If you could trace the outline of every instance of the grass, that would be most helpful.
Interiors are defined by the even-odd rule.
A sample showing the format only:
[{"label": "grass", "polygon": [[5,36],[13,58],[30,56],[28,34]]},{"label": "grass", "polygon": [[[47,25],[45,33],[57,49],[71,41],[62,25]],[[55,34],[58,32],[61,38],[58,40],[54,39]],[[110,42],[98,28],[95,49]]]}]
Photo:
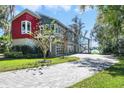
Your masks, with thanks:
[{"label": "grass", "polygon": [[[0,72],[7,71],[16,70],[28,68],[39,67],[37,66],[45,65],[45,63],[38,63],[39,60],[44,60],[42,59],[15,59],[13,60],[4,60],[0,61]],[[63,59],[59,57],[55,58],[49,58],[46,60],[51,60],[52,62],[51,61],[50,65],[57,64],[61,63],[75,61],[80,59],[76,57],[66,57]]]},{"label": "grass", "polygon": [[76,88],[83,88],[81,87],[88,88],[123,88],[124,86],[124,58],[120,57],[121,58],[117,58],[119,59],[119,63],[117,63],[109,68],[103,71],[102,71],[91,77],[77,83],[71,86],[71,87]]}]

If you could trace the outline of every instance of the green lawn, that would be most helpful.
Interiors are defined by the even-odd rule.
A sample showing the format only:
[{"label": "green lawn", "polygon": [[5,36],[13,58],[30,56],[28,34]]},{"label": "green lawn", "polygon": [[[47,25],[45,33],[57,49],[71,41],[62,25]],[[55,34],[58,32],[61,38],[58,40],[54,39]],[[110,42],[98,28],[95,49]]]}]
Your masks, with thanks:
[{"label": "green lawn", "polygon": [[[37,67],[41,65],[45,65],[45,63],[41,63],[43,64],[37,62],[40,60],[44,60],[42,59],[16,59],[14,60],[4,60],[0,61],[0,72],[14,70],[22,69],[29,68]],[[50,65],[57,64],[61,63],[75,61],[80,59],[76,57],[66,57],[63,59],[59,57],[56,58],[49,58],[46,60],[51,60],[52,61]]]},{"label": "green lawn", "polygon": [[119,63],[118,63],[103,71],[98,73],[98,74],[95,75],[89,78],[84,80],[77,83],[70,87],[77,88],[82,88],[80,87],[89,88],[120,88],[124,87],[124,58],[120,57],[122,58],[119,58]]}]

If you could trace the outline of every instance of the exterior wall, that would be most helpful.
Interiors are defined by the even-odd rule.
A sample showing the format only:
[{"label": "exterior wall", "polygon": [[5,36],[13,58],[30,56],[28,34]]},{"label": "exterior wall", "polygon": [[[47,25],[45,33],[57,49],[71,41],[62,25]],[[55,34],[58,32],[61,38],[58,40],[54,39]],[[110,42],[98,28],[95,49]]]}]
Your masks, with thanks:
[{"label": "exterior wall", "polygon": [[[63,42],[64,38],[64,34],[65,28],[62,26],[58,24],[55,24],[54,27],[54,33],[57,37],[58,38],[62,40]],[[64,46],[65,42],[64,40],[64,44],[58,44],[54,45],[54,52],[55,56],[61,56],[63,54],[64,48],[65,44]]]},{"label": "exterior wall", "polygon": [[22,39],[13,39],[12,44],[13,46],[17,46],[15,45],[20,46],[25,45],[33,47],[35,46],[35,44],[32,39],[24,38],[20,38]]},{"label": "exterior wall", "polygon": [[[64,44],[58,44],[52,45],[52,56],[61,56],[63,53],[63,48],[64,50],[63,45],[65,48],[65,53],[66,51],[66,46],[67,48],[66,44],[66,40],[64,38],[64,32],[66,32],[66,28],[64,27],[60,24],[56,22],[56,24],[54,24],[54,30],[53,28],[54,32],[54,36],[55,34],[59,40],[60,39],[62,42],[64,39]],[[42,24],[50,24],[48,23],[47,22],[50,20],[46,19],[47,21],[46,23],[45,20],[43,21],[44,23]],[[50,21],[50,22],[51,22],[52,21]]]},{"label": "exterior wall", "polygon": [[67,53],[70,54],[74,53],[74,43],[73,42],[69,42],[68,40],[67,49]]},{"label": "exterior wall", "polygon": [[[30,14],[26,13],[24,13],[24,14],[12,21],[12,36],[13,42],[12,40],[13,46],[20,45],[20,46],[25,45],[32,46],[30,47],[36,46],[31,38],[32,37],[28,34],[21,34],[21,21],[25,21],[26,20],[31,22],[31,30],[33,33],[36,29],[36,26],[39,21],[39,19],[35,17]],[[66,48],[64,49],[66,54],[76,53],[75,52],[77,47],[74,34],[72,31],[68,30],[67,29],[67,28],[62,25],[58,23],[57,22],[54,26],[54,33],[59,39],[64,40],[64,44],[56,45],[52,45],[52,55],[54,56],[58,56],[62,55],[63,49],[63,47]],[[60,52],[58,53],[57,54],[58,48],[60,48]],[[45,20],[46,19],[43,19],[44,21],[43,21],[45,25]],[[67,32],[66,33],[66,34],[63,33]],[[47,22],[46,24],[48,24]]]},{"label": "exterior wall", "polygon": [[28,13],[24,13],[24,14],[20,16],[14,20],[12,22],[12,39],[26,38],[30,38],[32,37],[28,34],[21,34],[21,21],[25,21],[26,20],[31,22],[31,30],[33,33],[36,29],[36,26],[39,21],[37,18]]},{"label": "exterior wall", "polygon": [[60,38],[63,38],[63,30],[64,32],[63,28],[63,26],[62,28],[59,24],[55,24],[54,27],[54,34]]},{"label": "exterior wall", "polygon": [[75,44],[74,33],[72,31],[68,31],[67,34],[67,53],[70,54],[75,53]]}]

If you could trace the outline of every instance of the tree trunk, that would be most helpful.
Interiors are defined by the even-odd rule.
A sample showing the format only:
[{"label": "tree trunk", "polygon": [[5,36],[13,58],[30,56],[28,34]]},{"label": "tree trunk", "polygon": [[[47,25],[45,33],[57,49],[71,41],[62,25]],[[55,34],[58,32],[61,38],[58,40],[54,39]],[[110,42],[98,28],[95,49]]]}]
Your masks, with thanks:
[{"label": "tree trunk", "polygon": [[62,58],[64,59],[64,50],[65,50],[63,46],[63,54]]},{"label": "tree trunk", "polygon": [[117,51],[117,55],[118,57],[120,53],[119,52],[119,30],[117,30],[117,35],[116,39]]},{"label": "tree trunk", "polygon": [[46,60],[46,53],[44,53],[43,55],[44,63]]}]

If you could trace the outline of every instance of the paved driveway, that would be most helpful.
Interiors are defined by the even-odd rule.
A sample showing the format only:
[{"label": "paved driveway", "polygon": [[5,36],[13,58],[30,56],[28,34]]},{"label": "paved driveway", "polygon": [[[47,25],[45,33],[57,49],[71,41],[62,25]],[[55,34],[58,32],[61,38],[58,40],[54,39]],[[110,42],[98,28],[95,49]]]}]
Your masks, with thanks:
[{"label": "paved driveway", "polygon": [[87,78],[93,75],[99,71],[112,65],[117,62],[119,62],[113,57],[108,55],[108,56],[101,55],[97,55],[81,54],[72,55],[72,56],[76,56],[81,58],[81,61],[79,62],[64,63],[47,67],[39,68],[28,69],[15,71],[6,72],[0,73],[0,87],[24,87],[22,88],[27,87],[25,88],[30,87],[50,87],[50,88],[54,87],[59,87],[64,88],[62,87],[67,87],[74,84],[74,83],[78,82],[83,79]]}]

